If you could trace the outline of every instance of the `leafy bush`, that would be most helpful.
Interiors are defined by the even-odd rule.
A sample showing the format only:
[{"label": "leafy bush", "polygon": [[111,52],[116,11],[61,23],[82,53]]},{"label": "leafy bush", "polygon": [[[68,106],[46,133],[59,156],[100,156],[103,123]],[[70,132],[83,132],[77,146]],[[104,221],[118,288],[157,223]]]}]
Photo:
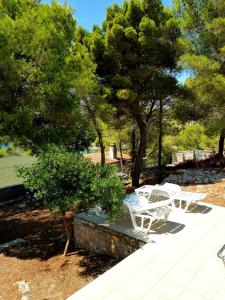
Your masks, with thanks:
[{"label": "leafy bush", "polygon": [[8,155],[8,150],[6,149],[0,149],[0,157],[3,157]]},{"label": "leafy bush", "polygon": [[23,155],[30,156],[32,154],[30,149],[23,149]]},{"label": "leafy bush", "polygon": [[[218,141],[218,136],[215,135],[213,130],[210,131],[208,127],[199,122],[188,123],[183,126],[175,120],[169,120],[166,125],[164,131],[163,143],[162,156],[162,164],[165,165],[171,163],[172,157],[172,153],[179,151],[192,150],[196,149],[203,150],[216,148]],[[156,165],[158,157],[158,134],[157,127],[152,127],[151,136],[148,142],[147,155],[149,164]]]},{"label": "leafy bush", "polygon": [[125,192],[122,186],[122,182],[119,178],[117,174],[118,172],[117,168],[111,166],[103,165],[105,166],[97,165],[94,168],[94,175],[91,181],[91,194],[95,199],[96,203],[112,218],[116,218],[120,214],[122,206],[122,201],[125,196]]},{"label": "leafy bush", "polygon": [[103,167],[95,165],[78,154],[61,149],[53,145],[49,145],[44,151],[42,150],[38,155],[36,163],[29,167],[23,167],[18,169],[18,175],[24,179],[24,184],[26,188],[33,192],[37,200],[42,201],[45,207],[53,211],[60,211],[63,217],[65,229],[67,234],[67,241],[63,255],[67,254],[69,243],[71,239],[71,235],[67,221],[65,212],[70,209],[76,209],[77,212],[98,206],[100,206],[111,218],[115,218],[120,214],[122,206],[122,201],[125,195],[120,179],[116,175],[116,169],[106,166]]},{"label": "leafy bush", "polygon": [[204,150],[204,149],[216,147],[217,143],[217,138],[208,136],[206,133],[205,127],[201,124],[197,122],[193,123],[190,123],[185,125],[184,129],[180,132],[176,138],[176,145],[179,151],[180,150],[187,150],[200,149]]},{"label": "leafy bush", "polygon": [[120,180],[116,175],[116,169],[108,166],[102,167],[94,164],[77,153],[67,151],[51,145],[48,149],[39,153],[36,163],[30,167],[23,167],[18,170],[18,175],[23,178],[25,187],[33,192],[37,200],[42,201],[45,207],[53,211],[65,211],[71,209],[76,209],[80,211],[93,207],[99,206],[113,218],[117,217],[120,212],[124,195],[122,184]]}]

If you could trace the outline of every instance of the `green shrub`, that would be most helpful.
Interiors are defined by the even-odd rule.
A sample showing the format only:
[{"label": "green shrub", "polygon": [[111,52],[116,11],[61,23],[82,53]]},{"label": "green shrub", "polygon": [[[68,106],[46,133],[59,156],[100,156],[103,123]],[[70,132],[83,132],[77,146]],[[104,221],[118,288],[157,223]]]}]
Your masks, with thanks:
[{"label": "green shrub", "polygon": [[8,150],[6,149],[0,149],[0,157],[8,156]]},{"label": "green shrub", "polygon": [[29,156],[33,155],[32,154],[30,149],[26,149],[24,150],[23,151],[23,155]]},{"label": "green shrub", "polygon": [[116,174],[118,171],[117,167],[96,165],[94,168],[94,173],[91,182],[91,194],[95,199],[96,203],[113,219],[120,215],[122,206],[122,202],[125,196],[124,190],[122,186],[122,182]]},{"label": "green shrub", "polygon": [[76,153],[60,149],[58,147],[51,145],[45,151],[41,151],[38,155],[36,163],[29,167],[23,167],[18,169],[18,175],[23,178],[25,187],[33,192],[37,200],[42,201],[45,207],[53,211],[60,211],[63,215],[65,221],[65,211],[75,208],[77,212],[98,206],[100,206],[111,218],[115,218],[120,214],[122,206],[122,201],[125,195],[120,179],[116,175],[116,169],[106,166],[102,167],[94,164],[80,155]]},{"label": "green shrub", "polygon": [[34,192],[36,199],[42,201],[46,207],[52,211],[58,211],[72,209],[76,208],[78,211],[97,206],[101,206],[111,217],[116,217],[120,210],[124,193],[121,181],[116,175],[116,169],[108,166],[102,167],[94,164],[80,155],[79,154],[60,149],[55,146],[50,146],[46,152],[39,153],[36,163],[30,167],[23,167],[18,169],[18,175],[23,177],[25,187]]},{"label": "green shrub", "polygon": [[217,146],[217,138],[215,137],[211,137],[206,134],[206,130],[204,126],[200,123],[196,122],[194,123],[190,123],[185,125],[184,129],[177,135],[176,140],[176,145],[178,149],[182,151],[185,150],[201,149],[204,150],[208,148],[212,148]]}]

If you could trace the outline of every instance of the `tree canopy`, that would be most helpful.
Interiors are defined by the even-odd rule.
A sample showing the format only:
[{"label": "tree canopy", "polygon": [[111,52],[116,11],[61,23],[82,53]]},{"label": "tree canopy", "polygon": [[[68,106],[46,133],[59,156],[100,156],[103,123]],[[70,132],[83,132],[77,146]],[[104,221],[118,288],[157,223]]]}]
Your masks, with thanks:
[{"label": "tree canopy", "polygon": [[101,80],[103,88],[103,97],[110,103],[116,106],[119,112],[128,114],[127,122],[131,124],[134,120],[139,128],[140,136],[140,141],[137,158],[134,169],[133,184],[137,186],[139,181],[139,177],[143,164],[143,160],[146,155],[146,140],[147,130],[151,122],[152,114],[159,100],[172,95],[177,92],[177,81],[174,76],[174,72],[177,68],[177,63],[180,51],[180,47],[179,40],[180,32],[175,20],[169,10],[164,8],[161,1],[152,1],[144,0],[140,1],[133,0],[124,2],[122,6],[115,4],[107,9],[107,15],[102,28],[95,27],[91,37],[88,42],[91,53],[93,53],[97,66],[97,73]]},{"label": "tree canopy", "polygon": [[76,24],[71,7],[53,1],[51,5],[43,4],[35,0],[9,0],[0,2],[0,101],[0,128],[1,132],[19,140],[27,146],[33,148],[41,144],[54,142],[59,144],[68,143],[74,144],[79,137],[79,131],[88,124],[82,117],[79,98],[74,94],[74,79],[80,75],[82,62],[74,49],[76,43],[75,36]]},{"label": "tree canopy", "polygon": [[220,132],[224,138],[225,132],[225,92],[225,63],[224,59],[225,49],[225,2],[220,0],[214,1],[210,0],[204,1],[187,1],[179,0],[175,2],[175,9],[183,35],[186,48],[186,52],[181,59],[182,64],[185,68],[189,68],[192,72],[192,76],[186,82],[186,86],[194,93],[198,100],[200,106],[205,105],[207,108],[207,120],[211,122],[213,126],[217,128],[217,132]]},{"label": "tree canopy", "polygon": [[[105,163],[105,144],[117,138],[120,150],[123,142],[129,144],[132,136],[132,165],[133,185],[138,186],[140,173],[149,154],[158,152],[158,165],[160,170],[162,163],[163,134],[169,135],[165,145],[169,145],[172,139],[167,126],[179,119],[184,123],[188,121],[200,121],[177,130],[175,148],[179,142],[185,147],[209,145],[206,134],[214,139],[212,128],[221,135],[220,144],[220,152],[222,152],[225,133],[224,121],[225,117],[225,75],[224,52],[225,42],[224,19],[225,5],[223,0],[208,0],[194,1],[174,0],[174,10],[164,7],[160,0],[124,0],[122,5],[114,4],[108,7],[102,27],[94,25],[91,33],[82,27],[77,27],[72,8],[66,4],[60,4],[56,1],[47,4],[37,0],[1,0],[0,5],[0,135],[12,140],[17,140],[35,151],[43,144],[54,143],[73,149],[81,151],[88,147],[97,135],[101,151],[101,163]],[[182,88],[177,82],[176,75],[182,68],[190,70],[191,76]],[[188,141],[189,132],[194,139]],[[199,141],[198,131],[203,141]],[[176,110],[171,109],[174,102]],[[203,125],[208,124],[203,131]]]}]

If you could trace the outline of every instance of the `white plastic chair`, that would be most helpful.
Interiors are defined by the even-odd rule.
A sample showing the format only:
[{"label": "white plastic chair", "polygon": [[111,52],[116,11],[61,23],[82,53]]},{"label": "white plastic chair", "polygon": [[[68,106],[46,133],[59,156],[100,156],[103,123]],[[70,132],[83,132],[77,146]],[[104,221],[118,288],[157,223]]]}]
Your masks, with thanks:
[{"label": "white plastic chair", "polygon": [[157,196],[167,198],[173,198],[173,197],[176,193],[181,192],[181,188],[180,186],[175,184],[166,183],[162,185],[157,184],[155,185],[145,185],[139,188],[135,189],[135,193],[138,195],[143,196],[150,200],[152,198]]},{"label": "white plastic chair", "polygon": [[[150,201],[151,201],[155,198],[160,197],[164,197],[170,199],[170,203],[173,207],[174,208],[179,209],[185,212],[187,211],[188,207],[192,204],[197,204],[199,201],[204,199],[204,198],[208,195],[204,193],[184,192],[183,192],[180,186],[176,184],[166,182],[162,185],[146,185],[135,190],[135,191],[138,195],[142,195],[148,199]],[[175,206],[176,202],[178,202],[178,206]],[[183,206],[184,203],[184,208]]]},{"label": "white plastic chair", "polygon": [[152,191],[155,187],[154,185],[145,185],[143,186],[142,186],[138,188],[135,189],[135,193],[139,196],[143,196],[147,198],[148,199],[150,198]]},{"label": "white plastic chair", "polygon": [[[180,186],[176,184],[168,183],[163,184],[164,190],[168,191],[170,193],[170,197],[173,198],[172,204],[174,208],[178,208],[186,212],[188,208],[191,204],[195,204],[204,199],[204,198],[208,195],[204,193],[188,192],[184,192],[182,191]],[[177,202],[179,202],[178,207],[174,204]],[[183,205],[184,203],[184,209],[183,207],[182,203]]]},{"label": "white plastic chair", "polygon": [[134,229],[140,231],[147,233],[149,233],[152,223],[155,221],[162,219],[166,222],[168,217],[171,210],[171,208],[167,205],[169,205],[171,201],[167,200],[150,203],[149,202],[147,198],[143,196],[140,196],[134,193],[130,195],[125,198],[124,203],[127,207],[130,213],[131,218]]},{"label": "white plastic chair", "polygon": [[165,190],[168,191],[169,195],[170,193],[170,197],[171,197],[176,194],[181,192],[182,191],[181,186],[177,185],[178,184],[168,183],[167,182],[162,185]]}]

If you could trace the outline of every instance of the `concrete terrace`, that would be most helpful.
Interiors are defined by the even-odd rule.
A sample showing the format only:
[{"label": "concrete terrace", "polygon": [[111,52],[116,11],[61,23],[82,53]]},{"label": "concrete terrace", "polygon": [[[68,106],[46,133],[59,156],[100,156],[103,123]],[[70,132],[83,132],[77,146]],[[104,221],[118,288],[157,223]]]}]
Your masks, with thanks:
[{"label": "concrete terrace", "polygon": [[[225,244],[225,208],[205,203],[201,203],[186,214],[177,210],[171,213],[167,227],[171,227],[171,230],[166,230],[161,226],[153,228],[154,230],[150,235],[150,241],[137,251],[79,291],[68,298],[68,300],[137,300],[141,299],[152,300],[219,300],[225,299],[225,266],[221,259],[217,258],[217,253],[221,247]],[[176,224],[183,229],[173,231],[173,228],[177,228]]]}]

